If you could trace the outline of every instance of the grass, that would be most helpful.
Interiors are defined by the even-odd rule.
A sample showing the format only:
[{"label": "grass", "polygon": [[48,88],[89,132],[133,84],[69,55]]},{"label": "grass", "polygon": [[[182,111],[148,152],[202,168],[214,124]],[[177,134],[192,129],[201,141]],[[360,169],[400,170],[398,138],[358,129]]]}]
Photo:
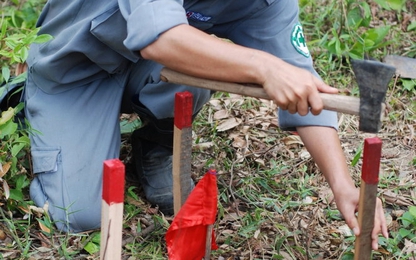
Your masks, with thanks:
[{"label": "grass", "polygon": [[[333,201],[329,187],[296,134],[282,131],[277,127],[276,107],[269,102],[247,97],[217,93],[204,107],[193,123],[193,147],[192,176],[197,182],[210,166],[215,166],[218,173],[219,198],[217,220],[214,227],[219,249],[212,252],[212,259],[352,259],[355,236],[351,235]],[[416,201],[416,138],[414,133],[416,126],[416,110],[415,87],[405,87],[405,79],[397,78],[390,85],[386,100],[387,108],[382,129],[378,135],[383,141],[379,194],[385,206],[390,235],[388,239],[380,238],[381,248],[374,253],[374,259],[416,259],[416,215],[412,215]],[[34,206],[30,212],[10,207],[11,200],[4,199],[4,187],[0,191],[0,259],[99,259],[99,230],[75,234],[63,234],[56,231],[46,214]],[[356,39],[346,38],[351,32],[344,24],[348,16],[348,10],[357,4],[352,1],[304,1],[300,2],[302,9],[302,18],[317,70],[326,82],[341,89],[346,95],[358,95],[358,90],[350,66],[347,52],[328,53],[326,46],[335,36],[328,33],[335,27],[341,39],[347,39],[344,46],[352,46]],[[129,184],[126,188],[123,236],[123,259],[166,259],[166,248],[164,236],[172,218],[164,216],[151,208],[141,195],[140,187]],[[370,1],[373,13],[371,25],[359,28],[360,32],[386,24],[391,26],[386,39],[390,43],[365,53],[380,60],[389,53],[416,57],[416,30],[407,30],[411,23],[406,17],[416,17],[416,1],[407,1],[400,12],[384,9]],[[358,132],[358,121],[356,116],[339,115],[339,133],[352,176],[359,187],[361,171],[360,148],[364,139],[370,135]],[[121,158],[128,166],[131,156],[128,141],[129,134],[124,134]],[[34,205],[28,198],[27,186],[20,184],[26,205]],[[227,119],[235,119],[239,124],[227,129],[224,125]],[[134,119],[134,115],[124,115],[123,119]]]}]

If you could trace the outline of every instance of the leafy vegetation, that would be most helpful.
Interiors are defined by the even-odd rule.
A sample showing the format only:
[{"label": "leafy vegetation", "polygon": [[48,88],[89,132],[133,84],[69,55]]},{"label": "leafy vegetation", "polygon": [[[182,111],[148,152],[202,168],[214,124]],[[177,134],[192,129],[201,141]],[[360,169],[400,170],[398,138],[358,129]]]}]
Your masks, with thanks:
[{"label": "leafy vegetation", "polygon": [[[215,227],[219,249],[211,254],[214,259],[353,259],[355,238],[344,222],[332,199],[330,190],[297,134],[278,130],[275,113],[276,107],[268,101],[222,93],[217,93],[194,120],[193,177],[197,182],[208,166],[214,165],[218,172],[219,199],[217,220]],[[347,95],[359,95],[349,63],[351,58],[369,58],[381,60],[389,53],[416,58],[416,1],[395,0],[353,1],[318,0],[314,1],[300,0],[301,14],[309,47],[314,56],[316,68],[326,82],[341,89]],[[28,133],[33,130],[28,123],[17,120],[17,113],[23,109],[23,103],[2,111],[0,122],[0,259],[98,259],[100,244],[99,230],[76,234],[63,234],[56,231],[46,209],[35,207],[28,196],[28,187],[31,177]],[[374,252],[373,259],[416,259],[416,139],[415,135],[416,119],[416,80],[397,77],[391,83],[386,99],[387,107],[382,131],[378,134],[383,140],[383,155],[380,174],[379,195],[384,203],[390,233],[388,239],[380,238],[380,249]],[[0,51],[0,81],[9,83],[0,87],[0,97],[5,88],[25,78],[24,72],[20,77],[13,77],[17,65],[25,61],[30,43],[47,41],[50,37],[46,35],[38,36],[35,23],[44,1],[40,0],[13,1],[1,2]],[[166,259],[166,248],[162,240],[172,218],[161,215],[144,200],[139,186],[127,185],[124,217],[123,256],[127,259]],[[363,138],[368,136],[358,132],[358,120],[355,116],[339,115],[341,141],[350,165],[351,174],[359,186]],[[131,156],[128,142],[130,129],[138,126],[136,115],[122,115],[123,141],[121,157],[128,167]]]},{"label": "leafy vegetation", "polygon": [[[13,107],[9,107],[1,113],[0,122],[0,136],[1,140],[0,151],[0,179],[3,188],[0,194],[6,201],[7,209],[13,211],[20,207],[27,207],[26,201],[27,197],[25,190],[28,186],[30,182],[30,177],[26,170],[30,168],[27,159],[29,143],[28,132],[30,131],[30,127],[28,123],[17,119],[16,117],[23,109],[23,102]],[[16,65],[24,62],[27,58],[29,45],[33,42],[42,42],[47,40],[50,36],[42,35],[37,35],[38,31],[35,27],[35,23],[39,13],[40,1],[25,1],[19,4],[19,1],[7,2],[2,2],[2,9],[0,39],[0,65],[1,67],[0,82],[7,82],[0,87],[0,96],[2,96],[9,87],[25,80],[25,73],[18,77],[11,76]],[[15,89],[13,95],[18,96],[21,89]]]}]

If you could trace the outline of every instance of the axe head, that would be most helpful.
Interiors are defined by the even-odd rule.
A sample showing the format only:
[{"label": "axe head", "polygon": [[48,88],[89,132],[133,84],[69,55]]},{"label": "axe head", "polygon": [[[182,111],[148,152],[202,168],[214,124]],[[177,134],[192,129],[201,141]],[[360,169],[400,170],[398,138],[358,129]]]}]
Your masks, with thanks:
[{"label": "axe head", "polygon": [[381,125],[382,105],[384,101],[389,83],[396,70],[396,68],[377,61],[369,60],[352,60],[352,67],[359,87],[360,95],[359,126],[359,130],[362,131],[372,133],[377,133],[380,129]]}]

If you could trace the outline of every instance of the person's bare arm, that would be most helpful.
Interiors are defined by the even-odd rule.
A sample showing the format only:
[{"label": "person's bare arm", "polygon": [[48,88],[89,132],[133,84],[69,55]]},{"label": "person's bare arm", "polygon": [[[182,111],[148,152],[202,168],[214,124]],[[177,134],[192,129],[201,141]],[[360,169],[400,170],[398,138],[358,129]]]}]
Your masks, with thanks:
[{"label": "person's bare arm", "polygon": [[[337,206],[340,211],[343,215],[348,226],[353,229],[355,236],[360,234],[358,222],[355,213],[358,207],[359,199],[359,189],[357,189],[350,175],[339,139],[338,135],[335,129],[327,127],[317,127],[312,126],[308,127],[298,127],[297,130],[303,141],[306,147],[312,156],[328,182],[333,192]],[[374,228],[372,234],[372,246],[375,251],[378,247],[378,233],[388,238],[387,228],[384,213],[380,199],[377,199],[376,213],[375,217]]]},{"label": "person's bare arm", "polygon": [[142,58],[153,60],[179,72],[203,78],[232,82],[251,83],[260,84],[275,102],[280,107],[292,113],[306,114],[310,111],[314,114],[319,114],[324,106],[317,92],[337,93],[336,89],[327,85],[307,71],[289,64],[271,54],[258,50],[244,47],[224,41],[200,31],[188,25],[183,24],[175,27],[165,32],[153,43],[141,50]]}]

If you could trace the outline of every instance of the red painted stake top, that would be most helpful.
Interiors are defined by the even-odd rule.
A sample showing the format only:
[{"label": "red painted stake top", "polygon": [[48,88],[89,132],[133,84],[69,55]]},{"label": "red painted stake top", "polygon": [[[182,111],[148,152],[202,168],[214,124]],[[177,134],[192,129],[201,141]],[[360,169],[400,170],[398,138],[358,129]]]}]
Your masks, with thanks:
[{"label": "red painted stake top", "polygon": [[177,128],[181,130],[184,128],[193,126],[192,125],[193,101],[193,94],[187,91],[183,91],[185,92],[180,92],[175,94],[175,101],[174,114],[175,112],[174,119],[174,123]]},{"label": "red painted stake top", "polygon": [[125,167],[123,163],[118,159],[112,159],[104,161],[103,180],[103,186],[102,199],[108,204],[123,203],[124,201],[125,172]]},{"label": "red painted stake top", "polygon": [[382,141],[377,137],[372,138],[366,138],[364,144],[363,164],[362,167],[362,174],[361,179],[367,184],[377,184],[379,180],[379,172],[381,155]]}]

